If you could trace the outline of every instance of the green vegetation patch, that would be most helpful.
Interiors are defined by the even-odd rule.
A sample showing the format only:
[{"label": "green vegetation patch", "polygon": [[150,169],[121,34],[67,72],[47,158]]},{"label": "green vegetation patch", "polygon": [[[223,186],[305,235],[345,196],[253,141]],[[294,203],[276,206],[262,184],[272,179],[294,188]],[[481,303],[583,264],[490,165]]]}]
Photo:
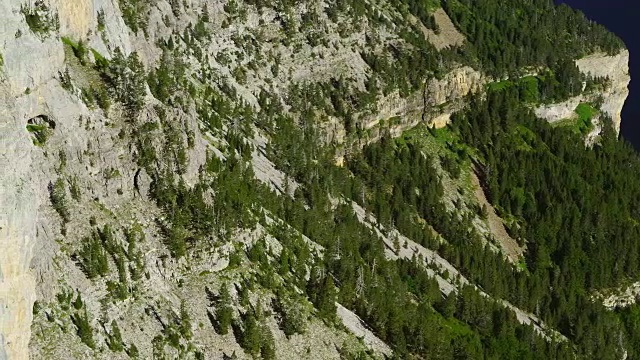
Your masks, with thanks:
[{"label": "green vegetation patch", "polygon": [[539,66],[550,65],[548,59],[573,59],[597,51],[605,51],[610,54],[616,54],[624,45],[621,40],[601,26],[593,23],[580,12],[565,5],[555,5],[553,1],[543,0],[520,1],[500,0],[450,0],[442,2],[442,6],[458,29],[465,35],[468,41],[467,51],[480,62],[482,68],[490,74],[501,77],[529,66]]},{"label": "green vegetation patch", "polygon": [[486,85],[487,91],[492,92],[505,91],[509,89],[514,88],[518,90],[520,100],[524,103],[529,104],[552,103],[559,102],[581,93],[582,88],[576,85],[584,82],[593,83],[597,80],[586,76],[580,72],[576,65],[571,61],[563,61],[555,64],[537,75],[528,75],[523,77],[504,80],[490,83]]},{"label": "green vegetation patch", "polygon": [[[135,51],[126,57],[119,48],[115,49],[111,60],[107,60],[104,56],[94,49],[87,47],[82,40],[77,42],[65,37],[61,39],[65,47],[65,51],[68,68],[72,70],[61,74],[61,82],[68,88],[72,88],[72,82],[80,89],[82,99],[88,107],[92,108],[97,104],[103,111],[108,111],[113,100],[120,102],[132,113],[139,111],[142,107],[145,93],[145,69]],[[94,62],[90,61],[89,53],[93,54]]]},{"label": "green vegetation patch", "polygon": [[145,31],[148,24],[148,6],[146,1],[142,0],[119,0],[120,9],[122,10],[123,18],[126,25],[135,33],[141,30]]},{"label": "green vegetation patch", "polygon": [[27,124],[26,128],[28,132],[34,136],[32,140],[34,145],[38,146],[42,146],[45,144],[52,132],[48,124]]},{"label": "green vegetation patch", "polygon": [[[83,40],[75,41],[67,37],[62,37],[61,41],[63,42],[65,50],[66,60],[68,66],[66,71],[60,74],[60,80],[64,88],[75,94],[74,85],[79,87],[82,100],[89,108],[93,108],[96,104],[106,112],[111,107],[111,100],[108,92],[108,88],[105,82],[103,73],[109,66],[109,62],[103,56],[93,49],[89,48]],[[91,63],[89,53],[92,52],[95,63]]]},{"label": "green vegetation patch", "polygon": [[73,48],[77,47],[77,43],[69,38],[70,37],[63,37],[65,36],[61,37],[61,42],[62,40],[63,44],[67,45]]},{"label": "green vegetation patch", "polygon": [[568,119],[561,120],[552,124],[555,127],[564,127],[569,129],[577,134],[585,135],[592,131],[594,127],[592,120],[599,112],[594,106],[588,103],[581,103],[576,107],[575,112],[576,116]]},{"label": "green vegetation patch", "polygon": [[598,114],[598,110],[591,105],[586,103],[581,103],[576,107],[575,111],[578,116],[576,127],[578,132],[584,135],[588,133],[592,130],[594,126],[592,122],[593,118]]},{"label": "green vegetation patch", "polygon": [[576,107],[575,111],[578,115],[580,120],[584,122],[588,122],[592,120],[597,114],[598,110],[591,105],[587,103],[581,103]]},{"label": "green vegetation patch", "polygon": [[499,91],[505,89],[514,85],[514,82],[510,80],[502,80],[504,81],[500,81],[489,83],[487,86],[488,90],[491,91]]},{"label": "green vegetation patch", "polygon": [[98,67],[107,66],[108,66],[109,61],[101,54],[97,51],[95,49],[91,48],[90,50],[93,55],[95,62]]},{"label": "green vegetation patch", "polygon": [[[634,344],[634,358],[638,356],[635,346],[640,343],[637,323],[628,322],[616,311],[610,311],[590,297],[593,290],[620,286],[627,279],[638,279],[638,249],[636,240],[640,228],[630,221],[619,221],[630,217],[639,222],[636,209],[639,202],[640,183],[636,175],[640,168],[640,159],[631,146],[617,140],[617,134],[608,126],[603,127],[600,142],[586,149],[581,135],[564,128],[553,129],[547,122],[538,120],[528,107],[523,105],[518,93],[513,89],[487,94],[485,99],[470,101],[473,105],[463,112],[452,116],[452,126],[463,140],[477,148],[486,159],[482,169],[490,200],[503,217],[519,219],[517,226],[510,226],[509,232],[515,239],[527,239],[527,251],[517,268],[528,271],[511,272],[504,280],[496,282],[492,291],[513,280],[512,291],[505,291],[503,297],[520,308],[532,312],[537,311],[546,324],[567,336],[578,353],[590,358],[604,358],[620,349],[616,339],[606,336],[611,333],[624,333],[629,344]],[[594,105],[585,103],[577,107],[575,121],[589,122],[599,113]],[[528,140],[532,151],[521,151],[512,140],[515,132],[525,139],[524,127],[536,136]],[[554,279],[566,279],[572,286],[561,286],[544,290],[530,284],[553,283]],[[486,290],[493,286],[484,282],[505,275],[492,264],[491,276],[478,280]],[[537,305],[555,303],[553,310]],[[615,264],[626,264],[617,269]]]},{"label": "green vegetation patch", "polygon": [[44,1],[35,1],[34,5],[21,5],[21,12],[24,16],[30,30],[41,38],[47,38],[52,31],[58,31],[60,28],[60,23],[58,13],[54,12],[46,5]]},{"label": "green vegetation patch", "polygon": [[533,151],[534,149],[531,144],[535,144],[537,137],[535,133],[525,126],[517,125],[513,136],[515,148],[520,151]]}]

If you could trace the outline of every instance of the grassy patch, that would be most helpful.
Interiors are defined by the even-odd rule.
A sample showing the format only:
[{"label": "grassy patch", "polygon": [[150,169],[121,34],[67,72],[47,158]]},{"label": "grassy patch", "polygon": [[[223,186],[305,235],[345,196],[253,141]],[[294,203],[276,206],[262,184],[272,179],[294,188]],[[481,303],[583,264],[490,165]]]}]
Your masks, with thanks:
[{"label": "grassy patch", "polygon": [[528,270],[527,265],[525,259],[521,257],[516,265],[517,269],[521,271],[526,271]]},{"label": "grassy patch", "polygon": [[108,66],[109,61],[101,54],[97,51],[95,49],[91,48],[91,52],[93,55],[97,66],[100,67],[104,67]]},{"label": "grassy patch", "polygon": [[87,57],[89,50],[82,40],[78,41],[77,43],[67,37],[62,37],[62,42],[71,49],[76,58],[79,60],[80,64],[84,66],[87,65]]},{"label": "grassy patch", "polygon": [[575,118],[566,118],[551,123],[551,126],[555,128],[556,127],[573,127],[577,122]]},{"label": "grassy patch", "polygon": [[77,43],[72,40],[68,37],[61,37],[61,42],[62,40],[63,44],[67,45],[73,48],[77,47]]},{"label": "grassy patch", "polygon": [[594,107],[587,103],[581,103],[576,107],[575,111],[578,115],[580,121],[583,122],[589,122],[597,115],[598,111],[598,110],[594,108]]},{"label": "grassy patch", "polygon": [[592,120],[596,117],[599,112],[595,107],[590,104],[586,103],[580,103],[573,112],[577,115],[571,118],[565,119],[552,123],[552,126],[557,127],[565,127],[578,134],[585,135],[592,131],[594,127]]},{"label": "grassy patch", "polygon": [[473,336],[473,330],[466,324],[454,318],[449,318],[444,322],[444,326],[445,326],[450,330],[452,335],[461,337],[468,336]]},{"label": "grassy patch", "polygon": [[543,80],[535,76],[528,76],[521,78],[518,82],[520,93],[522,100],[526,103],[535,103],[539,102],[540,95],[539,92],[539,83]]},{"label": "grassy patch", "polygon": [[389,119],[388,120],[390,126],[395,126],[401,124],[401,118],[398,116],[396,116]]},{"label": "grassy patch", "polygon": [[461,158],[466,161],[467,156],[475,157],[477,155],[475,150],[460,141],[458,136],[447,127],[438,129],[434,128],[429,128],[422,124],[404,132],[402,137],[395,140],[400,144],[410,143],[420,144],[429,154],[440,155],[452,154],[456,157]]},{"label": "grassy patch", "polygon": [[425,153],[433,156],[438,162],[443,171],[449,174],[448,180],[444,182],[445,188],[449,189],[447,197],[453,199],[458,198],[459,194],[464,194],[465,202],[473,202],[475,198],[469,197],[473,194],[472,171],[472,159],[479,159],[478,155],[476,150],[461,142],[457,134],[447,127],[438,129],[430,128],[421,124],[405,132],[402,137],[396,139],[396,143],[400,146],[410,143],[421,147]]},{"label": "grassy patch", "polygon": [[545,80],[545,76],[531,76],[526,76],[513,80],[506,80],[490,83],[486,86],[489,92],[495,92],[504,90],[515,86],[518,87],[522,101],[526,103],[537,103],[540,101],[539,84]]},{"label": "grassy patch", "polygon": [[493,82],[488,84],[487,86],[488,90],[493,92],[496,91],[500,91],[508,88],[514,85],[514,82],[510,80],[503,80],[505,81]]}]

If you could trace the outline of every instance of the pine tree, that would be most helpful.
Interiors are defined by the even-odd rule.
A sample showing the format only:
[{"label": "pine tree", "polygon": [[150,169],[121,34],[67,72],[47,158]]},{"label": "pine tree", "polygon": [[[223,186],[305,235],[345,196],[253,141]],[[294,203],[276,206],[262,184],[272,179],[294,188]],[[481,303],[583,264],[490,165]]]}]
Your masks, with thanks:
[{"label": "pine tree", "polygon": [[139,351],[135,345],[135,344],[132,343],[126,351],[127,355],[131,358],[135,358],[134,359],[139,357]]},{"label": "pine tree", "polygon": [[107,343],[110,350],[117,352],[120,352],[124,350],[124,344],[122,338],[121,332],[117,323],[115,319],[111,322],[111,333],[108,337]]},{"label": "pine tree", "polygon": [[279,292],[274,300],[274,309],[279,315],[279,325],[281,329],[285,334],[288,337],[297,333],[304,333],[306,329],[305,316],[305,312],[302,305],[297,299],[283,292]]},{"label": "pine tree", "polygon": [[210,19],[208,7],[206,3],[205,3],[202,10],[202,21],[205,23],[209,23],[210,21]]},{"label": "pine tree", "polygon": [[84,305],[81,296],[80,292],[78,292],[77,296],[74,302],[73,301],[73,305],[76,310],[81,310]]},{"label": "pine tree", "polygon": [[80,264],[83,270],[89,279],[93,279],[97,276],[102,276],[107,274],[109,270],[108,257],[103,245],[98,235],[94,233],[91,237],[85,237],[83,240],[83,247],[78,255],[79,255]]},{"label": "pine tree", "polygon": [[227,284],[226,283],[222,285],[220,292],[220,299],[216,305],[215,317],[217,322],[217,329],[218,333],[225,336],[228,332],[232,322],[232,314],[233,314],[231,306],[232,302],[231,296],[229,292]]},{"label": "pine tree", "polygon": [[271,360],[276,359],[275,346],[275,342],[274,337],[270,329],[265,325],[263,325],[262,328],[261,340],[260,353],[263,360]]},{"label": "pine tree", "polygon": [[329,322],[333,322],[335,320],[337,307],[336,306],[337,289],[331,276],[326,276],[323,285],[319,294],[318,295],[318,301],[316,305],[319,312],[319,316]]},{"label": "pine tree", "polygon": [[72,320],[76,327],[78,336],[80,337],[81,341],[94,350],[95,344],[93,337],[93,331],[88,319],[88,315],[86,310],[82,313],[76,313],[72,316]]},{"label": "pine tree", "polygon": [[238,295],[239,297],[239,302],[241,306],[246,307],[250,305],[249,287],[249,283],[247,280],[241,287]]},{"label": "pine tree", "polygon": [[435,307],[438,312],[444,316],[442,317],[448,318],[452,317],[456,309],[457,301],[455,292],[452,292],[445,297],[437,303]]},{"label": "pine tree", "polygon": [[69,223],[71,215],[69,210],[66,195],[66,187],[63,179],[60,178],[56,180],[55,184],[50,183],[49,185],[50,199],[52,206],[61,217],[64,224]]},{"label": "pine tree", "polygon": [[184,300],[181,302],[180,315],[180,332],[185,339],[190,340],[192,336],[192,326],[190,316],[186,307]]},{"label": "pine tree", "polygon": [[129,80],[129,89],[130,93],[126,104],[130,106],[133,111],[137,112],[141,110],[144,103],[144,97],[146,94],[146,75],[144,67],[136,51],[130,54],[127,64],[131,72]]},{"label": "pine tree", "polygon": [[244,350],[248,353],[252,355],[256,355],[260,352],[261,344],[261,330],[259,325],[254,314],[251,312],[246,315],[244,322],[244,330],[242,334],[241,344]]}]

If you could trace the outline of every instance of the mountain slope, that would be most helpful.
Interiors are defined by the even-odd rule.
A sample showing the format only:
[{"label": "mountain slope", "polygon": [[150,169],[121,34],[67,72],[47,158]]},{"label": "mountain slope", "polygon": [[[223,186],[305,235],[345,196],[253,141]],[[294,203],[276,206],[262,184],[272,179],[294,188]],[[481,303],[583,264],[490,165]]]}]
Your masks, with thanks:
[{"label": "mountain slope", "polygon": [[[311,358],[531,358],[616,357],[636,355],[633,322],[591,300],[590,293],[637,276],[635,233],[636,185],[631,181],[631,198],[624,200],[622,180],[634,171],[638,158],[615,139],[628,77],[623,69],[597,64],[627,64],[628,55],[619,39],[572,10],[543,1],[386,1],[206,1],[73,0],[0,3],[0,106],[4,115],[1,177],[0,266],[0,359],[47,358]],[[554,130],[531,113],[575,100],[595,115]],[[618,234],[614,220],[600,216],[601,208],[630,219]],[[575,240],[563,235],[561,229],[591,221]],[[506,237],[526,251],[504,253],[500,241]],[[613,233],[615,251],[625,253],[618,264],[606,238]],[[476,172],[486,198],[476,196]],[[581,205],[589,215],[582,219],[573,210]],[[587,175],[590,162],[599,165],[595,175]],[[562,210],[574,216],[564,223]],[[627,162],[629,167],[608,171]]]}]

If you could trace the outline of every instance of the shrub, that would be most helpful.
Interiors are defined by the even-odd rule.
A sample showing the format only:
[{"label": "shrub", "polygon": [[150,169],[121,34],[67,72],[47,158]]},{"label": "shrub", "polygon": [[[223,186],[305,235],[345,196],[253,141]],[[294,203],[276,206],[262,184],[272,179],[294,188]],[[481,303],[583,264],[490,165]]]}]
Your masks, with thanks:
[{"label": "shrub", "polygon": [[48,125],[49,124],[28,124],[26,127],[27,131],[31,133],[34,137],[33,140],[33,144],[37,146],[42,146],[45,144],[52,132]]},{"label": "shrub", "polygon": [[305,312],[303,305],[297,300],[285,294],[280,294],[274,301],[274,309],[278,314],[279,325],[281,329],[287,337],[291,336],[297,333],[303,334],[306,331]]},{"label": "shrub", "polygon": [[95,233],[90,237],[85,237],[82,242],[84,244],[83,247],[77,256],[79,258],[80,266],[89,279],[108,274],[109,268],[107,253],[98,235]]},{"label": "shrub", "polygon": [[71,92],[73,90],[73,86],[72,82],[68,68],[63,72],[59,72],[59,79],[61,83],[62,88],[66,90]]},{"label": "shrub", "polygon": [[126,58],[119,48],[117,48],[114,53],[113,60],[101,66],[107,65],[105,76],[108,78],[109,85],[115,99],[125,105],[129,110],[135,114],[141,110],[144,103],[144,97],[146,94],[146,76],[144,67],[135,51]]},{"label": "shrub", "polygon": [[135,358],[134,359],[139,357],[139,351],[135,345],[136,344],[131,344],[129,348],[126,351],[127,355],[131,358]]},{"label": "shrub", "polygon": [[54,209],[61,217],[64,223],[68,223],[70,220],[70,213],[67,206],[66,192],[66,188],[63,180],[60,177],[54,184],[50,183],[49,186],[50,200],[52,205]]},{"label": "shrub", "polygon": [[233,311],[231,307],[232,300],[228,288],[228,287],[225,283],[220,290],[220,298],[216,305],[215,318],[216,322],[215,326],[218,333],[222,335],[226,335],[232,323],[233,318]]},{"label": "shrub", "polygon": [[58,31],[60,27],[59,17],[57,13],[52,13],[43,0],[36,0],[33,6],[23,4],[21,7],[21,12],[24,16],[29,27],[32,32],[42,38],[47,38],[51,31]]},{"label": "shrub", "polygon": [[83,343],[93,349],[95,348],[95,343],[93,337],[93,330],[90,324],[88,319],[88,315],[86,310],[82,313],[78,312],[72,316],[72,320],[77,329],[77,333]]},{"label": "shrub", "polygon": [[119,4],[123,15],[124,22],[134,33],[138,33],[139,29],[145,31],[148,23],[147,8],[147,2],[143,0],[119,0]]},{"label": "shrub", "polygon": [[114,319],[111,324],[111,334],[108,335],[107,344],[110,350],[117,352],[120,352],[124,350],[124,344],[122,338],[121,332],[117,323]]},{"label": "shrub", "polygon": [[179,329],[181,334],[185,339],[190,340],[192,337],[192,328],[191,319],[189,313],[187,309],[184,301],[182,300],[180,310],[180,320]]},{"label": "shrub", "polygon": [[103,9],[100,9],[97,14],[97,18],[98,28],[97,26],[98,31],[102,32],[105,31],[106,28],[105,13]]}]

